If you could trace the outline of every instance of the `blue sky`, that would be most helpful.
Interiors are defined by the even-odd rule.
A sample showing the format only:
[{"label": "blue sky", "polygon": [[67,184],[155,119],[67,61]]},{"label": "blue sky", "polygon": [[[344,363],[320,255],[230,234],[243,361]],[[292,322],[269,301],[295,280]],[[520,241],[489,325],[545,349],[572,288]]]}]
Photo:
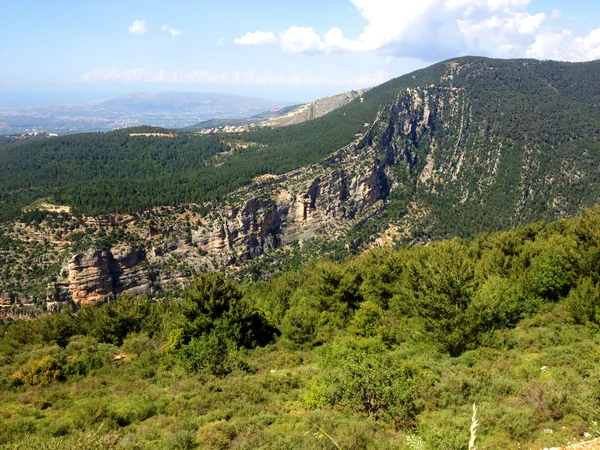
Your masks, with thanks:
[{"label": "blue sky", "polygon": [[371,86],[445,58],[469,54],[503,57],[522,57],[582,61],[600,58],[600,2],[593,0],[558,1],[548,0],[257,0],[183,1],[147,0],[0,0],[0,106],[99,99],[136,91],[183,91],[226,92],[287,101],[303,101],[352,89]]}]

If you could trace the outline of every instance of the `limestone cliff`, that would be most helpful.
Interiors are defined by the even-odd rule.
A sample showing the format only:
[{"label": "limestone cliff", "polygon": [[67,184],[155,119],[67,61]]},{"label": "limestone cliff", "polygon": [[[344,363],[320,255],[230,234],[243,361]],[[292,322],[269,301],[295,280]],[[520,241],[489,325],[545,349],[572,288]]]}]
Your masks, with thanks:
[{"label": "limestone cliff", "polygon": [[337,95],[323,98],[304,104],[293,110],[288,112],[281,116],[271,118],[259,124],[261,126],[277,127],[298,124],[310,120],[318,118],[343,106],[358,98],[361,98],[366,89],[351,91]]},{"label": "limestone cliff", "polygon": [[[560,87],[569,95],[551,97],[558,90],[535,78],[536,63],[516,61],[506,69],[496,67],[494,61],[474,62],[469,59],[440,65],[425,73],[427,81],[408,76],[416,85],[392,90],[388,85],[384,103],[352,142],[319,162],[288,173],[258,177],[253,184],[210,203],[155,208],[139,214],[76,219],[63,212],[61,226],[71,231],[61,234],[44,222],[37,226],[16,225],[8,234],[16,249],[32,242],[43,242],[43,246],[30,246],[30,258],[12,262],[11,273],[26,274],[10,286],[0,286],[0,297],[14,302],[43,268],[49,300],[57,302],[70,297],[79,304],[94,303],[123,292],[138,293],[183,286],[197,273],[217,269],[259,278],[273,273],[285,258],[295,259],[296,267],[311,256],[360,252],[369,246],[395,242],[422,243],[440,237],[473,235],[478,232],[505,229],[523,222],[566,216],[596,203],[600,193],[597,171],[600,140],[595,110],[576,107],[570,111],[588,111],[589,120],[566,124],[552,115],[577,103],[580,94],[564,86]],[[528,74],[530,81],[506,87],[514,74]],[[33,302],[38,296],[31,295],[21,303]],[[530,95],[533,88],[545,95]]]},{"label": "limestone cliff", "polygon": [[[313,238],[326,237],[329,242],[343,239],[352,228],[386,208],[386,201],[393,190],[404,182],[398,175],[398,168],[403,167],[410,171],[418,166],[421,156],[415,152],[414,143],[433,126],[441,126],[444,115],[455,115],[462,93],[458,90],[447,89],[419,90],[412,89],[401,92],[388,108],[382,110],[367,133],[319,163],[276,177],[271,177],[235,192],[222,201],[203,206],[211,212],[203,216],[192,212],[193,206],[178,212],[172,209],[134,216],[91,218],[87,221],[102,232],[121,227],[140,238],[140,249],[134,249],[124,243],[113,245],[109,251],[90,250],[70,256],[64,267],[67,276],[57,278],[47,301],[55,302],[69,297],[78,305],[98,303],[120,293],[136,294],[183,285],[196,273],[206,270],[230,267],[242,269],[245,264],[271,251]],[[154,216],[162,218],[160,224]]]}]

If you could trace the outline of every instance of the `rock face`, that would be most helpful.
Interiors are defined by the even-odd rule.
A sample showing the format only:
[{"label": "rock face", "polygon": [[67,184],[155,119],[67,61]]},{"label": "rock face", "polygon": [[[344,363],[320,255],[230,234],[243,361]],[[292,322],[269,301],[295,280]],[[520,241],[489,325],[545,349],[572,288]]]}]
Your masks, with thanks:
[{"label": "rock face", "polygon": [[77,304],[84,305],[102,301],[113,294],[113,279],[109,271],[109,256],[107,252],[93,251],[89,251],[82,255],[76,255],[69,260],[68,267],[69,274],[68,277],[69,288],[72,300]]},{"label": "rock face", "polygon": [[148,272],[138,265],[142,259],[140,252],[122,247],[118,247],[110,251],[95,251],[91,250],[83,254],[77,254],[68,261],[68,270],[67,285],[70,297],[77,305],[81,306],[103,302],[117,294],[124,292],[128,292],[133,294],[147,292],[151,287],[151,282]]},{"label": "rock face", "polygon": [[[524,70],[531,76],[539,63],[516,61],[506,74],[490,60],[484,63],[454,62],[439,66],[440,72],[428,72],[427,82],[404,83],[394,94],[386,94],[387,105],[381,108],[367,130],[358,134],[356,140],[318,163],[285,174],[257,177],[252,185],[232,193],[222,200],[188,207],[157,208],[127,219],[108,217],[88,226],[98,235],[127,236],[123,241],[136,243],[143,250],[134,250],[124,244],[114,245],[110,252],[91,251],[71,258],[67,268],[68,276],[58,282],[78,304],[93,303],[122,292],[138,293],[187,284],[196,273],[227,268],[230,272],[269,268],[270,259],[306,249],[307,253],[330,243],[332,247],[362,251],[365,242],[378,244],[394,240],[423,243],[434,238],[505,229],[520,223],[571,215],[598,202],[600,187],[596,168],[600,159],[600,131],[595,113],[583,106],[572,109],[570,117],[589,117],[579,129],[552,114],[573,104],[573,97],[558,97],[559,89],[544,82],[536,85],[546,96],[533,96],[526,83],[516,82],[509,89],[505,81]],[[306,118],[329,109],[315,104],[312,112],[306,108]],[[361,94],[354,93],[340,100],[346,102]],[[32,235],[32,240],[43,240],[45,236]],[[581,95],[563,86],[569,95]],[[573,134],[562,133],[564,126]],[[498,94],[490,100],[490,91]]]},{"label": "rock face", "polygon": [[310,120],[318,118],[345,105],[362,96],[366,89],[351,91],[333,96],[320,99],[304,104],[282,116],[277,117],[264,121],[259,125],[274,127],[298,124]]},{"label": "rock face", "polygon": [[[240,205],[231,207],[217,206],[201,227],[192,232],[192,242],[215,259],[220,267],[257,257],[273,249],[313,237],[326,235],[334,239],[345,232],[348,228],[383,208],[392,188],[399,181],[394,172],[396,166],[403,165],[409,167],[415,164],[417,156],[412,154],[409,144],[398,141],[399,132],[416,140],[435,122],[435,114],[441,114],[441,97],[448,98],[448,93],[441,91],[430,98],[428,93],[411,89],[398,97],[389,110],[376,121],[367,135],[359,139],[318,164],[268,180],[236,193]],[[437,107],[433,113],[428,102],[436,103]],[[461,94],[457,90],[449,95],[453,99]]]},{"label": "rock face", "polygon": [[[389,107],[382,112],[366,134],[319,163],[276,177],[271,177],[234,193],[224,200],[210,204],[210,214],[205,216],[191,229],[188,238],[180,236],[178,240],[151,246],[145,253],[122,246],[112,248],[110,252],[91,251],[71,258],[68,265],[68,288],[71,298],[78,304],[96,303],[122,292],[137,294],[157,288],[184,285],[194,273],[210,269],[222,269],[231,265],[239,266],[268,252],[315,237],[326,236],[331,240],[342,238],[355,226],[382,211],[391,192],[407,182],[401,177],[415,171],[423,159],[431,156],[417,152],[415,143],[435,126],[444,126],[444,115],[455,118],[457,105],[462,101],[462,91],[452,89],[438,89],[428,90],[410,89],[401,93]],[[435,173],[435,168],[431,168],[429,178],[420,175],[425,184]],[[459,171],[461,167],[454,167],[446,176]],[[432,153],[436,145],[435,140],[430,147]],[[154,237],[158,232],[150,232],[149,236]]]}]

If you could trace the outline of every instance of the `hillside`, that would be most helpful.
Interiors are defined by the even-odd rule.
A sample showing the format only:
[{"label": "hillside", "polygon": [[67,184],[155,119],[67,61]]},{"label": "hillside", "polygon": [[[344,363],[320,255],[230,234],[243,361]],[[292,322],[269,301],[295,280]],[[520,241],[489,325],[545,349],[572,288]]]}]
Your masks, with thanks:
[{"label": "hillside", "polygon": [[270,127],[288,126],[319,118],[351,102],[356,99],[360,99],[367,90],[360,90],[356,91],[352,91],[329,97],[323,98],[307,103],[276,117],[270,118],[260,123],[260,125]]},{"label": "hillside", "polygon": [[[369,246],[390,243],[424,243],[435,239],[505,229],[536,220],[570,216],[599,201],[600,181],[596,168],[600,164],[599,62],[577,64],[526,60],[500,60],[466,57],[440,63],[373,88],[357,99],[325,116],[296,125],[223,136],[196,136],[179,132],[173,137],[137,136],[135,130],[51,138],[0,147],[0,202],[6,222],[3,232],[3,273],[0,289],[5,304],[73,300],[90,303],[122,292],[159,291],[186,284],[194,273],[225,268],[243,277],[262,278],[320,255],[342,259]],[[70,206],[74,214],[28,212],[19,222],[9,222],[41,202]],[[44,242],[43,249],[33,243]]]},{"label": "hillside", "polygon": [[123,296],[100,307],[44,316],[33,320],[0,322],[0,449],[122,449],[141,448],[214,449],[283,448],[306,449],[334,448],[465,450],[468,446],[473,404],[477,405],[478,426],[476,445],[479,450],[552,448],[599,437],[600,279],[597,263],[600,252],[600,209],[595,208],[573,219],[523,225],[512,231],[480,235],[472,240],[449,239],[423,247],[374,250],[340,264],[322,260],[259,283],[239,283],[218,273],[201,274],[189,288],[152,298]]},{"label": "hillside", "polygon": [[191,132],[221,128],[226,126],[233,127],[247,126],[246,131],[256,128],[267,127],[271,128],[294,125],[319,118],[333,111],[346,105],[356,99],[361,97],[367,89],[357,90],[319,99],[301,105],[297,105],[280,108],[258,114],[254,116],[244,119],[224,119],[210,120],[193,125],[182,129],[182,131],[187,131]]},{"label": "hillside", "polygon": [[212,129],[227,127],[235,127],[254,124],[259,125],[265,121],[285,115],[292,111],[296,110],[300,105],[292,105],[263,112],[247,118],[225,119],[212,119],[195,124],[181,129],[181,131],[188,132],[195,132]]}]

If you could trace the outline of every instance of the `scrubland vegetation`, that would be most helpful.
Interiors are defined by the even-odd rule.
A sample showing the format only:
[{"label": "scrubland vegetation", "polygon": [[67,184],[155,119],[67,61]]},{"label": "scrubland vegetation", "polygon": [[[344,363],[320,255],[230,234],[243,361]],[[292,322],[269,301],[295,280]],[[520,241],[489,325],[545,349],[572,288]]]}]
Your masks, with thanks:
[{"label": "scrubland vegetation", "polygon": [[423,247],[373,250],[343,263],[319,261],[264,282],[240,284],[217,273],[203,274],[189,289],[156,299],[124,296],[97,308],[45,316],[31,321],[4,321],[0,343],[0,449],[41,449],[100,448],[315,449],[322,448],[467,449],[473,402],[478,404],[478,449],[545,448],[600,434],[600,213],[598,207],[574,219],[523,226],[513,231],[481,235],[472,240],[446,240]]}]

